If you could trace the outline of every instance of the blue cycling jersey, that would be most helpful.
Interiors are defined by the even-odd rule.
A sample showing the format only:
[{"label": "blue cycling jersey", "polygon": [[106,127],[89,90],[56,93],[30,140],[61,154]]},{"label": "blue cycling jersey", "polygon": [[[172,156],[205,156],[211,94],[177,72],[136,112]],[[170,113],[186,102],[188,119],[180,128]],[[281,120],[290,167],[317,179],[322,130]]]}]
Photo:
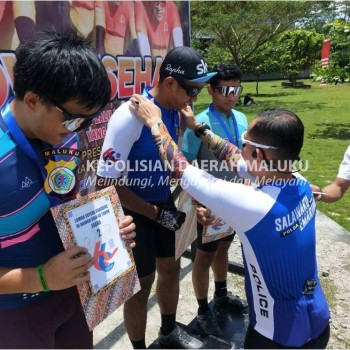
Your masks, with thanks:
[{"label": "blue cycling jersey", "polygon": [[316,238],[315,225],[316,204],[309,184],[305,179],[297,177],[290,179],[278,179],[258,188],[220,180],[192,166],[188,166],[184,172],[181,182],[182,187],[199,202],[210,208],[235,229],[242,243],[244,256],[246,293],[248,298],[250,323],[260,334],[284,346],[299,347],[320,335],[329,322],[329,309],[321,287],[317,268],[315,242]]},{"label": "blue cycling jersey", "polygon": [[[0,267],[17,268],[35,267],[46,262],[52,257],[63,251],[63,246],[50,210],[53,203],[44,188],[45,182],[43,175],[43,170],[46,162],[54,169],[55,162],[50,162],[51,156],[45,159],[40,152],[45,150],[51,154],[58,153],[59,146],[55,148],[56,152],[51,152],[44,147],[39,140],[27,139],[28,145],[38,156],[38,161],[42,161],[41,167],[29,157],[8,130],[3,118],[3,108],[0,118],[0,194]],[[33,294],[28,293],[6,294],[0,294],[0,310],[20,308],[38,300],[50,294],[41,292]],[[72,133],[64,143],[67,150],[72,144],[76,149],[77,143],[76,135]],[[74,189],[68,193],[73,196]]]},{"label": "blue cycling jersey", "polygon": [[[110,120],[105,138],[97,171],[98,176],[109,178],[117,178],[125,176],[125,184],[135,193],[147,202],[158,203],[166,201],[169,197],[171,184],[168,178],[169,173],[164,166],[153,144],[153,139],[149,128],[143,125],[129,109],[128,103],[124,103],[115,111]],[[178,118],[178,110],[170,110],[163,108],[155,99],[154,103],[161,109],[162,115],[162,119],[173,139],[177,141]],[[144,90],[144,95],[149,98],[153,98],[149,93],[149,87]]]}]

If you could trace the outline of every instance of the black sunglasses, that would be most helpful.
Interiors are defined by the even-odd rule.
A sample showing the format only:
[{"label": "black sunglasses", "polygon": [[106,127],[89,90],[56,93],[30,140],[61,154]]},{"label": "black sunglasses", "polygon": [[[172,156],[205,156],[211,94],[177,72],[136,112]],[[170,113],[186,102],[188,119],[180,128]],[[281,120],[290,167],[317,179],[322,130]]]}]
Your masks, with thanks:
[{"label": "black sunglasses", "polygon": [[174,77],[174,78],[180,86],[181,88],[185,90],[187,95],[192,98],[196,97],[201,91],[203,87],[195,87],[187,85],[183,80],[179,79]]},{"label": "black sunglasses", "polygon": [[218,87],[212,87],[215,89],[223,96],[226,97],[228,97],[232,92],[234,96],[237,96],[242,93],[243,89],[243,87],[241,86],[222,86]]},{"label": "black sunglasses", "polygon": [[93,119],[99,116],[102,110],[102,108],[99,109],[96,113],[89,115],[74,114],[70,113],[67,111],[60,105],[54,101],[46,97],[45,97],[53,106],[63,114],[64,120],[62,124],[66,129],[72,132],[74,131],[78,131],[88,126],[92,123]]}]

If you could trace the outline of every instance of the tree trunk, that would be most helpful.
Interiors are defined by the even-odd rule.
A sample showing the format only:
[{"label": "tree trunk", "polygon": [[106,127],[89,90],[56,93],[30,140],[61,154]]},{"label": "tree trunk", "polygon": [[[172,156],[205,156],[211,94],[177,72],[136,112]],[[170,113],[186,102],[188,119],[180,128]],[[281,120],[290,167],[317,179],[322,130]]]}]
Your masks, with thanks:
[{"label": "tree trunk", "polygon": [[297,77],[296,75],[291,75],[289,79],[292,84],[292,87],[296,87],[296,83]]}]

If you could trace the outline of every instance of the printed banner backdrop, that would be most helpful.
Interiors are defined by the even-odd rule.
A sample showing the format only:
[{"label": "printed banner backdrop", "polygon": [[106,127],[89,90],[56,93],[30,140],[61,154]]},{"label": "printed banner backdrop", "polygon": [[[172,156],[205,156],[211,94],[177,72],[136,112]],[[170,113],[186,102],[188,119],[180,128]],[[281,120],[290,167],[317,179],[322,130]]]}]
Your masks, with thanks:
[{"label": "printed banner backdrop", "polygon": [[0,108],[2,108],[8,98],[13,95],[13,75],[12,71],[15,60],[15,50],[19,44],[35,38],[36,33],[46,30],[64,31],[72,27],[83,36],[89,38],[100,55],[108,74],[112,89],[110,102],[89,128],[79,132],[81,147],[81,161],[78,167],[78,179],[77,183],[81,196],[94,191],[96,181],[95,172],[107,126],[107,122],[116,108],[134,93],[141,93],[145,86],[154,85],[158,82],[158,71],[161,63],[166,53],[175,46],[190,46],[189,1],[28,1],[0,1]]}]

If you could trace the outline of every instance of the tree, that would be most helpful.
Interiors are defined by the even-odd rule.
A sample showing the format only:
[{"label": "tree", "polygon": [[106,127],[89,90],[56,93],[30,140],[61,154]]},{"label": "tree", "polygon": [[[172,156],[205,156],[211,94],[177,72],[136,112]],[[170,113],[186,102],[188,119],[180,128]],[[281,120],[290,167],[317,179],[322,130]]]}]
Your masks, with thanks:
[{"label": "tree", "polygon": [[350,78],[350,22],[346,22],[340,19],[338,19],[330,23],[325,24],[324,28],[327,38],[331,39],[331,45],[330,66],[327,68],[322,68],[319,62],[315,67],[313,73],[315,77],[331,83],[343,82],[345,80]]},{"label": "tree", "polygon": [[276,41],[274,40],[263,45],[255,51],[247,62],[241,70],[244,75],[255,75],[256,81],[256,95],[259,96],[259,79],[260,75],[268,73],[274,73],[280,71],[280,67],[277,56],[277,45],[273,43]]},{"label": "tree", "polygon": [[297,26],[304,29],[315,29],[318,33],[322,33],[326,34],[327,30],[324,25],[327,23],[332,23],[336,20],[340,20],[346,22],[350,21],[350,1],[321,1],[317,3],[319,7],[315,9],[297,23]]},{"label": "tree", "polygon": [[195,1],[191,3],[192,36],[195,38],[207,37],[211,38],[210,45],[201,45],[201,40],[197,40],[197,49],[202,51],[210,65],[227,60],[233,60],[236,65],[243,69],[245,65],[259,48],[283,32],[293,27],[295,22],[303,17],[312,10],[318,8],[317,2],[307,1],[290,1],[286,2],[262,1]]},{"label": "tree", "polygon": [[278,39],[278,50],[279,52],[278,59],[280,66],[281,73],[289,78],[292,83],[292,86],[296,86],[296,78],[299,73],[303,71],[309,70],[314,66],[316,59],[319,59],[323,40],[323,35],[317,33],[313,30],[307,31],[309,30],[297,29],[299,30],[287,31],[280,35]]}]

